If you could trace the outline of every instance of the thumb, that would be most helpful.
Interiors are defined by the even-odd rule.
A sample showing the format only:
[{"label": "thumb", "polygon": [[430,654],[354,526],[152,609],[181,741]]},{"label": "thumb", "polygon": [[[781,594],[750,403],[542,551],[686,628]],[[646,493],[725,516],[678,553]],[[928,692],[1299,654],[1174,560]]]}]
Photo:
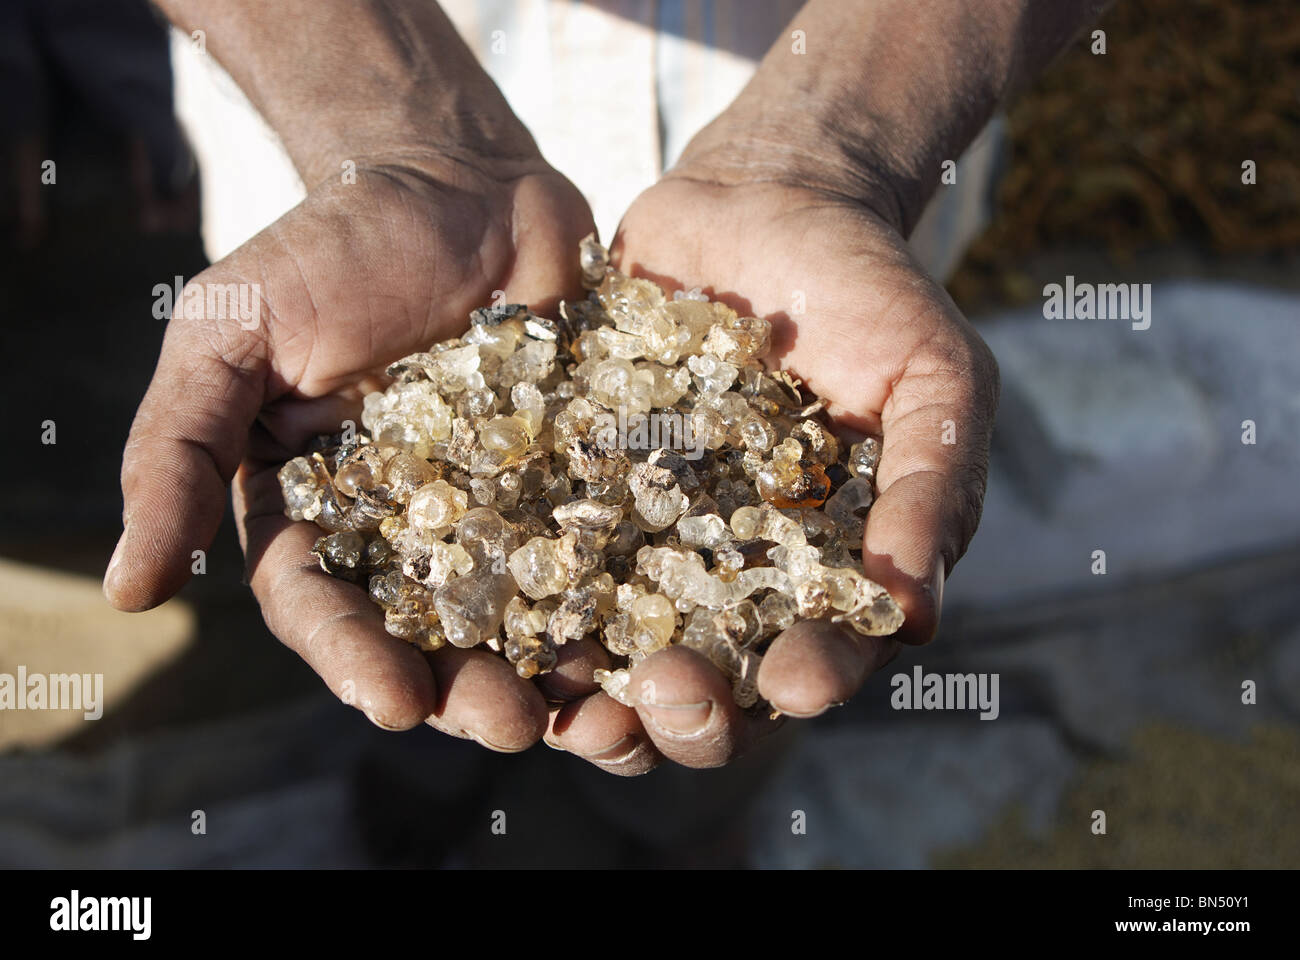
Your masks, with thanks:
[{"label": "thumb", "polygon": [[243,456],[248,431],[264,398],[268,351],[265,330],[269,316],[259,284],[245,282],[229,258],[203,272],[187,284],[173,310],[156,371],[135,418],[124,453],[121,480],[124,502],[124,530],[105,573],[104,592],[111,604],[120,610],[137,611],[152,608],[174,594],[190,578],[194,551],[209,547],[225,510],[225,489]]},{"label": "thumb", "polygon": [[996,360],[963,318],[963,335],[956,344],[913,360],[893,387],[882,416],[883,444],[877,475],[879,495],[867,515],[863,557],[865,573],[886,588],[902,606],[906,619],[896,638],[905,643],[925,643],[933,638],[939,623],[944,579],[965,551],[979,523],[987,477],[988,453],[999,388]]}]

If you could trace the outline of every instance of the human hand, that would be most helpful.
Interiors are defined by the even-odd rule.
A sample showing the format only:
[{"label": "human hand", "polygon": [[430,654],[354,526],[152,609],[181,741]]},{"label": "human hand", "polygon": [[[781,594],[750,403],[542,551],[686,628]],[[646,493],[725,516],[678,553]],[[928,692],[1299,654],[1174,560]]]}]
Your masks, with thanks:
[{"label": "human hand", "polygon": [[[700,286],[712,297],[773,322],[773,359],[830,402],[829,413],[847,431],[884,435],[875,499],[864,532],[864,573],[891,591],[907,618],[893,638],[863,638],[822,623],[797,624],[773,641],[758,672],[759,693],[784,715],[809,717],[846,700],[905,643],[925,643],[937,630],[944,578],[964,551],[980,519],[998,385],[997,365],[988,349],[942,289],[911,258],[903,239],[916,223],[948,160],[957,158],[999,105],[1038,73],[1108,2],[1104,0],[1036,4],[1028,0],[973,4],[965,0],[809,0],[775,41],[740,96],[689,143],[675,169],[632,203],[611,249],[622,271],[656,280],[667,288]],[[740,713],[721,674],[688,648],[677,646],[648,657],[632,672],[632,688],[654,690],[656,706],[625,707],[600,694],[566,706],[553,717],[547,740],[621,774],[643,773],[665,757],[689,766],[719,766],[775,726],[773,721]]]},{"label": "human hand", "polygon": [[[823,620],[797,624],[773,641],[758,674],[759,694],[784,715],[809,718],[849,699],[872,672],[889,663],[903,643],[928,643],[938,625],[944,577],[965,549],[978,524],[986,478],[988,447],[999,387],[994,357],[943,290],[912,259],[897,229],[870,206],[832,193],[773,181],[713,180],[705,166],[686,164],[638,197],[624,217],[611,253],[622,271],[651,278],[668,289],[702,287],[711,298],[724,300],[742,313],[770,318],[773,324],[772,362],[802,378],[809,389],[829,402],[829,414],[846,432],[884,436],[875,499],[864,533],[864,573],[890,590],[907,615],[903,628],[893,637],[862,637]],[[598,694],[562,708],[553,720],[548,742],[587,757],[613,773],[640,773],[664,757],[688,766],[705,767],[725,763],[780,722],[742,712],[733,702],[730,682],[702,656],[680,645],[652,655],[633,670],[631,688],[654,690],[654,700],[633,710]]]},{"label": "human hand", "polygon": [[123,461],[124,532],[105,579],[105,593],[118,609],[146,610],[175,593],[189,577],[192,551],[208,547],[224,513],[225,485],[233,479],[235,513],[250,583],[272,631],[306,660],[335,692],[385,728],[409,728],[421,722],[510,751],[530,746],[546,728],[544,697],[505,661],[484,651],[445,650],[429,657],[384,632],[382,616],[361,587],[326,576],[309,553],[319,529],[285,519],[276,470],[320,433],[338,433],[345,418],[359,424],[360,403],[391,361],[463,331],[469,312],[501,291],[508,300],[549,310],[550,299],[579,284],[573,251],[592,226],[586,204],[572,186],[538,157],[470,165],[429,156],[414,161],[407,154],[391,160],[379,157],[356,170],[355,184],[336,179],[319,184],[298,207],[186,285],[201,291],[225,284],[256,284],[260,291],[258,325],[208,314],[190,316],[178,306],[165,337],[158,368],[132,428]]},{"label": "human hand", "polygon": [[[171,319],[155,376],[133,425],[123,461],[124,532],[105,578],[105,594],[119,609],[143,610],[168,598],[188,579],[193,551],[208,546],[224,512],[224,485],[233,480],[234,507],[250,583],[272,631],[308,661],[334,692],[385,728],[410,728],[420,722],[509,751],[532,745],[546,728],[543,694],[486,651],[444,650],[430,657],[384,632],[382,615],[360,587],[326,576],[309,553],[320,530],[285,519],[276,470],[320,433],[338,433],[347,419],[359,422],[360,402],[390,362],[464,330],[469,311],[500,295],[545,310],[579,281],[571,252],[593,226],[581,194],[542,159],[534,142],[436,4],[415,0],[159,0],[160,7],[184,33],[205,36],[207,55],[220,61],[278,135],[309,191],[300,205],[187,285],[201,294],[232,283],[257,286],[257,323],[179,309]],[[577,645],[548,681],[562,693],[593,690],[591,648]]]}]

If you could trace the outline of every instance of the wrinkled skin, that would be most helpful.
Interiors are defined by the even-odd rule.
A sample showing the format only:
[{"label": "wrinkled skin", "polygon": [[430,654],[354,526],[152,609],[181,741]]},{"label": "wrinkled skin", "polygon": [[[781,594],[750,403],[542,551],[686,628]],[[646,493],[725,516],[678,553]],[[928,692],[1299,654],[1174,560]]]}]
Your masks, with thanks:
[{"label": "wrinkled skin", "polygon": [[257,283],[262,297],[259,326],[246,332],[236,321],[175,316],[169,325],[155,376],[133,424],[122,467],[125,532],[106,575],[105,594],[121,610],[146,610],[175,593],[189,577],[191,551],[209,545],[223,514],[226,483],[232,483],[235,514],[252,587],[272,632],[306,660],[334,692],[386,729],[406,729],[422,723],[507,751],[535,744],[547,727],[543,694],[517,677],[509,663],[485,650],[440,652],[427,657],[384,631],[381,613],[362,588],[327,576],[308,553],[320,532],[313,524],[286,520],[275,471],[317,434],[338,432],[345,418],[359,424],[361,396],[379,387],[387,363],[465,330],[469,312],[502,290],[507,298],[552,311],[560,294],[579,291],[575,250],[593,225],[579,192],[540,160],[471,166],[432,158],[360,167],[355,184],[326,180],[293,210],[191,283]]},{"label": "wrinkled skin", "polygon": [[[652,278],[669,288],[697,287],[741,310],[770,318],[774,325],[772,361],[803,379],[812,391],[831,402],[830,413],[847,434],[874,433],[885,438],[877,478],[879,491],[864,534],[864,572],[890,590],[906,612],[905,626],[892,638],[863,637],[827,622],[798,623],[775,640],[759,669],[759,691],[783,715],[808,718],[849,699],[871,673],[890,662],[903,643],[928,643],[937,629],[944,577],[965,549],[978,522],[985,484],[988,447],[998,390],[997,367],[989,351],[940,286],[921,272],[892,226],[865,206],[801,188],[765,183],[716,185],[681,168],[642,195],[627,212],[612,251],[620,270]],[[692,767],[723,765],[781,721],[741,713],[722,674],[693,650],[677,647],[653,655],[632,671],[631,689],[653,692],[655,706],[623,707],[600,695],[564,708],[554,719],[547,740],[620,774],[642,773],[664,757]]]},{"label": "wrinkled skin", "polygon": [[[119,609],[147,609],[172,595],[189,576],[191,550],[208,546],[222,516],[225,483],[230,483],[251,585],[272,631],[306,660],[334,692],[387,730],[425,723],[500,751],[520,751],[542,739],[619,775],[641,774],[665,758],[693,767],[724,764],[779,722],[741,715],[723,676],[691,650],[675,647],[646,660],[633,674],[634,690],[654,690],[655,704],[632,710],[596,691],[590,673],[610,660],[593,639],[565,645],[558,668],[537,684],[519,679],[505,660],[485,650],[445,649],[429,656],[384,632],[381,614],[361,588],[324,575],[309,553],[318,528],[284,518],[275,471],[315,436],[359,419],[359,402],[391,360],[463,331],[470,310],[491,300],[494,290],[548,312],[560,295],[576,295],[576,244],[592,227],[586,205],[571,185],[539,161],[475,169],[449,162],[370,164],[352,185],[326,182],[291,212],[193,282],[260,284],[261,325],[250,332],[229,321],[176,317],[169,326],[157,372],[132,428],[122,467],[126,530],[106,577],[105,592]],[[648,191],[628,211],[613,249],[620,268],[674,286],[695,286],[774,322],[774,360],[805,380],[849,431],[884,433],[879,490],[865,536],[866,572],[900,599],[908,620],[897,638],[862,638],[825,623],[797,625],[775,641],[759,674],[760,693],[786,715],[807,718],[847,699],[906,642],[926,642],[937,625],[943,575],[962,552],[978,520],[998,375],[988,352],[942,290],[909,259],[896,231],[865,207],[795,188],[766,185],[713,186],[679,171]],[[807,312],[790,316],[799,290]],[[957,443],[940,440],[949,419]],[[548,709],[542,692],[566,705]]]}]

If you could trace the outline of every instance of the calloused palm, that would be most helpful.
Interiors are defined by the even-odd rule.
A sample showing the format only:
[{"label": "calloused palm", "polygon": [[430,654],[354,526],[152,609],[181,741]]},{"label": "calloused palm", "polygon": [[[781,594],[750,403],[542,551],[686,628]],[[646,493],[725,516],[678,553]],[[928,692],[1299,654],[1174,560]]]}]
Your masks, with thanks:
[{"label": "calloused palm", "polygon": [[[758,676],[760,693],[784,714],[807,718],[849,698],[870,673],[890,661],[902,643],[925,643],[937,629],[943,579],[964,550],[978,523],[986,476],[988,446],[998,390],[997,368],[989,351],[946,294],[913,260],[897,231],[866,207],[812,190],[769,183],[726,185],[694,180],[684,172],[670,175],[638,198],[624,217],[612,253],[623,271],[650,277],[670,287],[702,287],[711,295],[773,322],[773,359],[830,402],[829,412],[846,430],[884,435],[876,498],[864,535],[864,572],[890,590],[906,611],[906,624],[894,638],[864,638],[823,622],[798,624],[773,642]],[[735,708],[727,681],[702,657],[680,646],[650,657],[633,672],[633,689],[652,681],[655,705],[625,708],[599,694],[565,707],[554,720],[548,741],[587,755],[606,743],[603,765],[627,774],[650,768],[662,755],[692,767],[722,764],[774,725],[765,718],[751,719]]]},{"label": "calloused palm", "polygon": [[[248,578],[272,630],[316,670],[331,689],[386,728],[408,728],[424,722],[503,750],[524,749],[543,735],[548,717],[543,697],[502,659],[484,651],[447,650],[428,657],[384,632],[381,616],[361,588],[326,576],[308,555],[318,529],[285,519],[275,470],[317,434],[338,432],[344,419],[359,420],[360,399],[392,360],[464,330],[470,310],[491,300],[494,291],[542,309],[577,285],[577,242],[593,228],[588,207],[574,187],[538,158],[485,170],[454,161],[374,163],[358,170],[355,182],[330,181],[315,187],[298,207],[190,282],[197,284],[255,283],[260,290],[260,323],[247,331],[233,318],[174,316],[166,334],[157,370],[132,427],[123,462],[124,534],[106,575],[105,593],[119,609],[144,610],[171,596],[189,578],[192,550],[208,547],[224,512],[225,486],[233,480],[235,512],[247,560]],[[578,647],[553,682],[591,690],[587,648]]]}]

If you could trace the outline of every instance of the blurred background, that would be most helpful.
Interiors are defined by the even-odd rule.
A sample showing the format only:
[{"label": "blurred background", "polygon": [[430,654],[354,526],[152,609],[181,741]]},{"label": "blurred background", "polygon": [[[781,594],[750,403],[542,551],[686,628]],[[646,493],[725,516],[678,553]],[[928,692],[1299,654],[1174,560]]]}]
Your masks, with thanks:
[{"label": "blurred background", "polygon": [[[98,582],[120,530],[120,450],[156,359],[165,323],[153,317],[154,285],[198,273],[222,244],[212,225],[266,180],[207,185],[202,155],[203,99],[187,95],[179,41],[142,1],[8,0],[0,13],[1,77],[0,283],[6,406],[13,439],[0,516],[0,671],[103,673],[105,715],[89,722],[73,711],[0,711],[0,866],[85,867],[267,866],[1300,867],[1300,315],[1300,19],[1286,0],[1154,0],[1118,3],[1097,26],[1107,32],[1104,67],[1085,35],[984,134],[959,165],[961,190],[943,186],[913,242],[995,350],[1005,384],[984,520],[970,551],[949,582],[940,639],[902,655],[845,708],[796,724],[724,771],[664,770],[623,782],[542,747],[507,757],[425,730],[388,735],[336,700],[262,625],[229,522],[207,554],[207,570],[161,609],[134,617],[109,610]],[[889,677],[913,669],[1000,674],[1000,716],[891,711]],[[1080,282],[1153,284],[1152,327],[1138,333],[1123,320],[1044,320],[1042,287],[1070,275]],[[592,3],[602,16],[651,25],[666,47],[718,42],[711,4]],[[480,3],[476,29],[488,32],[504,4]],[[493,810],[507,811],[507,834],[490,832]],[[794,810],[806,812],[807,834],[791,833]],[[1092,833],[1094,810],[1106,811],[1107,834]],[[206,813],[206,834],[190,830],[196,810]]]}]

